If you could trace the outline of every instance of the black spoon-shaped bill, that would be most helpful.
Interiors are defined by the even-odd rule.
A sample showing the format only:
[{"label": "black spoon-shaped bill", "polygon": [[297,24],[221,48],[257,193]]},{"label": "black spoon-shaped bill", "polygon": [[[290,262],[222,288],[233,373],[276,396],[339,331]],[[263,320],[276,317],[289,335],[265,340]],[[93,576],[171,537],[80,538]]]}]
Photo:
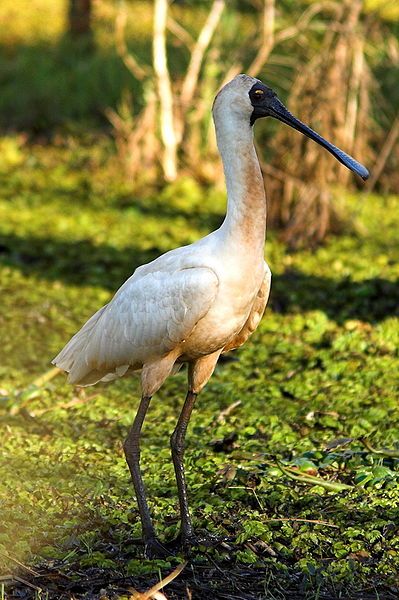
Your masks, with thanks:
[{"label": "black spoon-shaped bill", "polygon": [[276,97],[270,100],[267,110],[269,115],[285,123],[310,138],[330,152],[335,158],[353,172],[360,176],[364,180],[368,179],[369,175],[369,171],[361,164],[352,157],[325,139],[320,135],[291,114],[288,110],[278,98]]}]

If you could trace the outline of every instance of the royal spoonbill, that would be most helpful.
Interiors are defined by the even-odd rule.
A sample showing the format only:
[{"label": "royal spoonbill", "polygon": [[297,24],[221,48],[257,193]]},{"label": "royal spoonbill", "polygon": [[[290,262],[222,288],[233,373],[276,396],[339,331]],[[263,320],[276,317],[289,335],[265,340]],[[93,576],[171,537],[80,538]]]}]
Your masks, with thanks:
[{"label": "royal spoonbill", "polygon": [[262,175],[253,141],[253,125],[258,118],[271,116],[294,128],[324,147],[339,161],[364,180],[369,176],[366,168],[293,116],[281,102],[273,90],[257,79],[241,74],[224,86],[214,99],[213,112],[218,147],[222,158],[228,197],[226,218],[220,228],[193,244],[171,250],[153,261],[136,269],[134,273],[120,288],[109,303],[96,312],[69,342],[52,362],[69,373],[68,381],[79,386],[89,386],[101,381],[107,382],[141,370],[142,397],[134,422],[124,444],[124,451],[131,474],[140,515],[146,556],[164,555],[167,551],[157,538],[151,518],[140,468],[140,433],[151,399],[169,375],[177,371],[182,363],[188,363],[188,393],[170,441],[172,457],[175,470],[181,517],[180,540],[184,549],[197,542],[190,516],[183,461],[186,431],[197,396],[211,376],[220,355],[242,345],[258,326],[268,299],[271,282],[271,272],[264,259],[266,223],[266,200]]}]

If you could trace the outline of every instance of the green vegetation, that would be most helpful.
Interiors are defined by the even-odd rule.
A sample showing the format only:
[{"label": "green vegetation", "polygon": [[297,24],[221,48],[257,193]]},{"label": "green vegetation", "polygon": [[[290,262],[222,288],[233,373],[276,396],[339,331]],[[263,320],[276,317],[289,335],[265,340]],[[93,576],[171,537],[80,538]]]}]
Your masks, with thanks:
[{"label": "green vegetation", "polygon": [[[195,525],[229,537],[229,548],[201,549],[167,591],[168,597],[184,598],[186,583],[196,596],[239,597],[238,589],[258,598],[306,597],[317,598],[395,598],[399,565],[399,413],[398,408],[399,370],[399,296],[398,197],[354,196],[344,200],[357,225],[357,233],[330,239],[327,245],[315,252],[290,253],[270,235],[265,250],[274,275],[272,299],[259,329],[248,344],[234,355],[234,361],[222,363],[200,398],[188,435],[187,468]],[[3,573],[16,572],[49,592],[49,598],[77,598],[90,591],[96,599],[101,588],[121,596],[129,583],[145,589],[182,560],[148,562],[141,559],[139,520],[121,445],[138,404],[138,380],[130,379],[81,391],[71,389],[62,375],[32,387],[33,380],[48,370],[50,359],[93,311],[103,304],[137,265],[174,246],[190,242],[220,223],[224,208],[224,194],[211,190],[204,192],[188,178],[146,199],[132,197],[118,172],[108,140],[66,138],[52,146],[28,145],[20,138],[11,136],[2,140],[0,219],[1,344],[0,367],[1,489],[0,562]],[[143,463],[153,512],[162,537],[173,538],[177,527],[177,500],[168,444],[185,391],[185,372],[171,378],[153,400],[144,436]],[[53,577],[33,578],[15,560]],[[238,401],[236,407],[223,418],[223,411]]]},{"label": "green vegetation", "polygon": [[[398,155],[394,150],[399,133],[397,70],[399,9],[389,0],[336,0],[332,2],[256,0],[224,1],[213,32],[201,37],[214,4],[208,0],[170,2],[165,28],[165,60],[169,70],[164,77],[170,82],[174,111],[167,109],[159,94],[159,77],[152,58],[154,2],[142,0],[97,0],[93,3],[91,35],[78,39],[67,32],[68,0],[44,0],[22,1],[3,0],[0,11],[0,127],[6,131],[22,131],[29,136],[49,140],[55,135],[100,129],[114,135],[120,167],[137,189],[176,179],[183,174],[208,184],[219,181],[221,176],[208,108],[227,75],[244,71],[264,79],[298,115],[326,137],[374,170],[367,190],[388,194],[399,194]],[[287,128],[269,122],[259,125],[257,137],[272,193],[270,197],[269,224],[284,231],[284,238],[292,247],[316,245],[330,232],[341,232],[345,216],[336,211],[331,186],[339,179],[347,189],[355,189],[356,183],[324,150],[291,135]],[[172,138],[168,141],[162,133],[164,119],[169,119]],[[209,40],[204,47],[195,45],[199,37]]]},{"label": "green vegetation", "polygon": [[[136,115],[145,102],[143,85],[131,75],[124,65],[115,48],[115,21],[120,5],[112,0],[102,0],[95,3],[93,24],[94,34],[94,48],[88,53],[85,43],[73,42],[65,34],[66,17],[68,0],[53,2],[46,0],[19,0],[18,5],[12,0],[3,0],[0,11],[0,82],[2,92],[0,96],[0,126],[7,129],[13,128],[47,134],[56,127],[76,128],[103,127],[109,124],[104,112],[108,108],[119,109],[128,90],[134,97],[133,107]],[[129,47],[139,61],[145,64],[151,62],[152,2],[139,0],[125,2],[128,9],[126,35]],[[209,3],[194,7],[173,6],[173,16],[195,36],[206,16]],[[232,48],[236,41],[239,26],[241,33],[249,34],[248,18],[239,21],[231,14],[225,32],[223,42],[226,48]],[[190,55],[175,39],[172,48],[172,67],[180,77]]]},{"label": "green vegetation", "polygon": [[[137,266],[174,247],[194,241],[222,223],[226,193],[208,182],[218,180],[215,149],[209,136],[209,103],[231,65],[249,66],[261,46],[261,1],[228,1],[200,76],[195,98],[185,117],[189,128],[179,158],[181,170],[177,182],[161,186],[158,100],[141,139],[152,139],[152,152],[134,137],[155,86],[150,69],[142,81],[132,77],[115,48],[114,23],[121,5],[113,0],[93,1],[93,45],[66,35],[67,0],[2,0],[0,11],[0,521],[0,600],[127,600],[130,587],[145,590],[184,561],[180,555],[165,561],[143,561],[138,513],[121,445],[138,406],[139,386],[137,377],[81,390],[67,386],[64,376],[49,370],[51,359],[95,310],[106,302]],[[310,0],[276,2],[275,32],[288,34],[273,49],[261,74],[286,99],[328,135],[324,116],[331,120],[331,133],[345,133],[342,118],[347,106],[341,83],[329,78],[321,61],[322,82],[307,77],[326,40],[335,48],[331,34],[343,36],[347,66],[337,68],[330,53],[330,72],[353,81],[350,69],[363,65],[362,90],[357,104],[355,89],[349,89],[352,110],[359,108],[362,117],[352,129],[354,154],[371,168],[389,140],[393,141],[372,195],[333,190],[333,204],[348,229],[339,237],[327,236],[326,244],[316,250],[290,251],[274,233],[269,234],[265,253],[273,273],[272,295],[263,321],[250,342],[221,362],[199,401],[188,432],[187,475],[195,526],[228,538],[220,547],[196,549],[187,566],[165,590],[169,600],[194,599],[393,600],[399,597],[399,195],[398,161],[394,148],[397,114],[398,7],[389,0],[366,0],[351,35],[331,15],[340,12],[341,2],[321,4]],[[152,509],[161,539],[171,540],[177,533],[179,508],[168,442],[186,392],[185,371],[168,380],[153,401],[144,430],[142,461]],[[208,14],[210,1],[174,1],[169,15],[187,31],[167,34],[168,60],[177,99],[193,42]],[[265,159],[274,223],[283,184],[291,183],[283,162],[292,156],[277,123],[258,126],[257,141]],[[152,1],[126,0],[126,44],[139,63],[151,68]],[[320,97],[322,108],[319,117],[301,101]],[[290,32],[313,7],[316,12],[303,31]],[[307,181],[321,188],[313,159],[308,165]],[[297,78],[302,74],[314,88],[301,88]],[[314,220],[307,205],[301,222]],[[328,171],[328,183],[341,179]],[[355,45],[361,61],[351,59]],[[306,168],[294,180],[304,181]]]}]

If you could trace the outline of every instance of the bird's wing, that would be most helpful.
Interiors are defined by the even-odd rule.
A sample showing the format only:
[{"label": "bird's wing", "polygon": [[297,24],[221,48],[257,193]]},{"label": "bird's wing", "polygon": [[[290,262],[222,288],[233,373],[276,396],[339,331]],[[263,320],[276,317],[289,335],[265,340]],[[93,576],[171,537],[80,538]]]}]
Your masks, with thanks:
[{"label": "bird's wing", "polygon": [[139,364],[165,354],[173,349],[187,337],[201,318],[205,316],[216,297],[219,281],[214,271],[206,267],[185,268],[172,272],[156,271],[139,276],[133,275],[119,290],[109,304],[96,313],[71,340],[53,362],[70,373],[70,381],[77,382],[92,370],[111,372],[118,367]]},{"label": "bird's wing", "polygon": [[242,329],[224,348],[223,353],[237,348],[244,344],[247,340],[257,328],[262,317],[268,301],[271,285],[271,272],[266,262],[264,263],[265,269],[265,275],[261,286],[254,300],[249,316]]}]

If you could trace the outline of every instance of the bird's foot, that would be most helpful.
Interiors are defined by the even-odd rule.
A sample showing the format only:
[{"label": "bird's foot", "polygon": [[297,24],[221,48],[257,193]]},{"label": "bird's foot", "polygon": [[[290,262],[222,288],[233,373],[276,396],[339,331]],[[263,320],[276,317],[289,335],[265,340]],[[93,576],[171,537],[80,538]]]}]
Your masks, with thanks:
[{"label": "bird's foot", "polygon": [[169,557],[174,553],[168,547],[164,545],[155,537],[145,540],[144,545],[144,554],[145,558],[149,559],[153,559],[160,558],[160,559]]},{"label": "bird's foot", "polygon": [[229,540],[227,537],[217,536],[205,531],[183,533],[181,530],[175,539],[168,543],[168,548],[176,552],[180,547],[187,556],[190,552],[191,548],[200,546],[204,546],[208,548],[213,548],[222,545],[226,545]]}]

